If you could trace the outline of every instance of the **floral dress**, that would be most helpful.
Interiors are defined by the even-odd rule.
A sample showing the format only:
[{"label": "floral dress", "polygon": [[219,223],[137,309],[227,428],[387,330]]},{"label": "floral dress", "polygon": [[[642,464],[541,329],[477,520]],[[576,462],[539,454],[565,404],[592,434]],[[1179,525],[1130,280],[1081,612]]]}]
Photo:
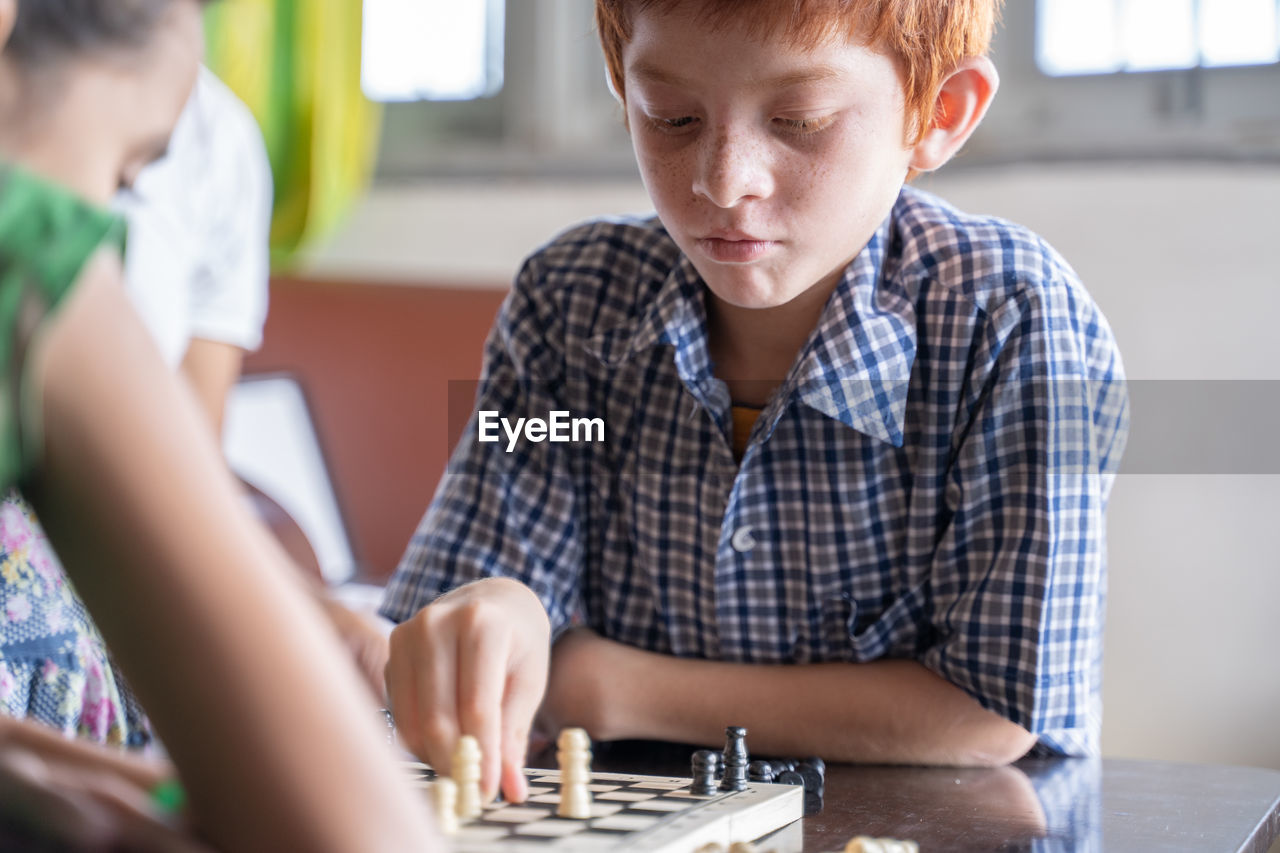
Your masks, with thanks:
[{"label": "floral dress", "polygon": [[0,713],[37,719],[66,733],[106,743],[139,746],[151,741],[150,728],[108,655],[104,643],[26,503],[11,488],[32,470],[40,455],[39,395],[27,382],[26,353],[46,318],[69,292],[88,259],[103,246],[123,247],[123,224],[118,217],[84,203],[69,192],[16,168],[0,164],[0,494],[5,495],[0,505]]}]

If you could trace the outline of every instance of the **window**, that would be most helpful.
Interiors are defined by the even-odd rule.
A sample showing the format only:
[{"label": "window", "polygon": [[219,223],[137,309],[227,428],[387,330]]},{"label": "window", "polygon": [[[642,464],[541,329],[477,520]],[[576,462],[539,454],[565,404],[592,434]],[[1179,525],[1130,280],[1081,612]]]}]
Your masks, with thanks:
[{"label": "window", "polygon": [[[978,164],[1013,160],[1178,156],[1276,159],[1280,146],[1280,72],[1276,44],[1280,39],[1279,0],[1008,0],[992,47],[1002,80],[999,96],[959,163]],[[505,80],[496,68],[488,72],[502,87],[492,96],[450,101],[414,100],[386,105],[376,178],[386,183],[505,178],[635,178],[636,164],[620,109],[605,84],[604,61],[593,26],[594,0],[464,0],[451,7],[485,10],[486,34],[495,39],[494,21],[500,22],[506,44],[487,43],[490,63],[505,62]],[[423,17],[464,16],[435,8],[439,0],[365,0],[368,15],[407,3]],[[394,38],[431,28],[420,23],[397,26]],[[421,39],[415,35],[407,55],[429,59]],[[1159,73],[1113,73],[1157,68],[1186,70]]]},{"label": "window", "polygon": [[447,0],[363,0],[362,87],[371,100],[387,102],[426,100],[468,100],[494,95],[503,84],[503,36],[505,3],[500,0],[472,0],[460,3]]},{"label": "window", "polygon": [[[467,7],[468,12],[435,10],[444,0],[365,0],[366,17],[375,16],[375,2],[387,11],[405,4],[414,7],[417,23],[410,25],[388,11],[396,32],[386,39],[406,41],[404,53],[422,63],[429,57],[416,33],[428,26],[419,19],[468,18],[473,36],[478,30],[478,8],[484,6],[489,62],[505,64],[505,75],[495,67],[488,73],[501,81],[501,90],[467,100],[414,99],[387,104],[376,173],[379,180],[398,181],[425,177],[449,179],[502,175],[635,175],[635,163],[619,108],[605,83],[604,60],[594,28],[594,0],[453,0],[449,9]],[[371,62],[381,60],[372,54],[381,49],[374,24],[367,35]]]},{"label": "window", "polygon": [[1037,62],[1042,71],[1054,76],[1209,67],[1270,64],[1280,61],[1280,0],[1038,0]]}]

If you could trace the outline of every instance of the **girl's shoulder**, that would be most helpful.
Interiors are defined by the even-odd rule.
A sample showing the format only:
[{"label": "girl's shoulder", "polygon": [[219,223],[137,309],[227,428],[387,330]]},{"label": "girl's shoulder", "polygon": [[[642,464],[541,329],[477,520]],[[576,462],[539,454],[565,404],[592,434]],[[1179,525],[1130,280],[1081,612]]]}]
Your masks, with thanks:
[{"label": "girl's shoulder", "polygon": [[117,215],[86,202],[67,189],[16,166],[0,163],[0,488],[8,488],[29,471],[38,455],[40,446],[39,407],[32,404],[37,389],[27,387],[27,352],[46,320],[70,292],[95,254],[106,247],[119,254],[124,249],[124,221]]},{"label": "girl's shoulder", "polygon": [[[6,290],[19,284],[40,289],[49,301],[57,301],[78,277],[87,260],[104,244],[118,251],[123,250],[125,236],[123,219],[119,215],[91,204],[60,185],[15,166],[0,163],[0,276]],[[13,277],[26,280],[11,283]]]}]

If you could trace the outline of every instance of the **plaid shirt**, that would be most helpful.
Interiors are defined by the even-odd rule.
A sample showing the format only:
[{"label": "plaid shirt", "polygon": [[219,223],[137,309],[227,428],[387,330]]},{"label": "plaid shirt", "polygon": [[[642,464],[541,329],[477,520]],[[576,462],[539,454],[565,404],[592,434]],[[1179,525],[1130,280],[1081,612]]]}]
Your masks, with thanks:
[{"label": "plaid shirt", "polygon": [[1001,220],[967,216],[908,186],[881,228],[849,266],[795,364],[757,421],[740,465],[731,452],[731,399],[709,360],[703,283],[657,220],[599,220],[570,230],[527,260],[489,335],[476,406],[511,420],[562,411],[605,422],[604,442],[479,442],[474,413],[430,507],[388,588],[382,613],[398,622],[457,584],[504,574],[521,579],[542,598],[555,631],[579,622],[614,640],[672,655],[756,663],[914,659],[974,696],[983,706],[1037,733],[1043,751],[1090,755],[1097,752],[1105,591],[1105,504],[1127,433],[1127,404],[1119,357],[1108,324],[1066,263],[1036,235]]}]

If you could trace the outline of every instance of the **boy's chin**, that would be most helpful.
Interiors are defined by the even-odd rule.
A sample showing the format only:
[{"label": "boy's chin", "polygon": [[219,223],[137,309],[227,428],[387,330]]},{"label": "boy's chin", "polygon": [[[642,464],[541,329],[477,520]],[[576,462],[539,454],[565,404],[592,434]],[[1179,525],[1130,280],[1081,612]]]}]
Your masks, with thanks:
[{"label": "boy's chin", "polygon": [[772,280],[761,276],[721,275],[703,276],[709,290],[716,300],[729,306],[749,310],[766,310],[783,306],[810,289],[800,283]]}]

